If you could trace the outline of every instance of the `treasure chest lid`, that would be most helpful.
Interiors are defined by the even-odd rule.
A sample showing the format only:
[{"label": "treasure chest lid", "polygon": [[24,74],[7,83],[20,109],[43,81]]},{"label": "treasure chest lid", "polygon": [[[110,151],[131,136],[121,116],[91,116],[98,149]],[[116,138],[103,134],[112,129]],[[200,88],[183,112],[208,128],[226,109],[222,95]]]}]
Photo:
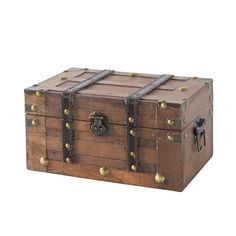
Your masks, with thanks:
[{"label": "treasure chest lid", "polygon": [[[178,130],[182,130],[190,124],[200,114],[208,110],[212,113],[212,80],[194,77],[171,76],[170,79],[141,97],[138,102],[138,127]],[[161,78],[161,75],[136,73],[116,72],[114,71],[104,78],[74,93],[73,106],[73,119],[77,120],[88,121],[91,116],[94,112],[99,112],[105,115],[109,124],[126,125],[127,119],[127,112],[126,105],[127,98],[149,84]],[[26,113],[31,114],[62,118],[62,95],[65,91],[81,84],[102,71],[98,70],[72,68],[63,72],[44,81],[25,89],[25,107]]]}]

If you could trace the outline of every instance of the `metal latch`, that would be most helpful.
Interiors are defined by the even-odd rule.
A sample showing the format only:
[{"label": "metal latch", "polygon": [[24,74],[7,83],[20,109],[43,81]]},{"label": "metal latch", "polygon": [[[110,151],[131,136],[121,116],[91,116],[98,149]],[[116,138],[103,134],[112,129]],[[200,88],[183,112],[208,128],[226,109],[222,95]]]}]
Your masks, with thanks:
[{"label": "metal latch", "polygon": [[107,121],[108,121],[106,115],[100,112],[93,112],[90,116],[88,120],[90,129],[93,134],[97,136],[102,136],[106,134],[108,130]]},{"label": "metal latch", "polygon": [[199,117],[196,122],[196,127],[194,129],[194,133],[197,145],[197,149],[199,153],[205,145],[206,146],[205,128],[206,122],[204,118],[201,118]]}]

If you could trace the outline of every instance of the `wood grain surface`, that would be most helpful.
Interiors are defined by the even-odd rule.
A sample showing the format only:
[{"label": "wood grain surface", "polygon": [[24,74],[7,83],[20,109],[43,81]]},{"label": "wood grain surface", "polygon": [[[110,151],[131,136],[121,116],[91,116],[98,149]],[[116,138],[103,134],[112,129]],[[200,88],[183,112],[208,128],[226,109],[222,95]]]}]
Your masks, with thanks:
[{"label": "wood grain surface", "polygon": [[[213,105],[212,101],[213,89],[212,80],[176,76],[140,99],[139,105],[140,167],[140,172],[127,171],[127,152],[125,116],[125,98],[142,87],[161,76],[159,75],[138,74],[130,75],[129,73],[117,72],[77,93],[74,100],[73,123],[73,128],[75,132],[75,160],[73,164],[63,163],[62,144],[61,113],[61,92],[75,85],[99,72],[98,70],[92,70],[72,68],[38,84],[39,89],[48,90],[39,97],[34,93],[25,92],[25,104],[29,107],[33,105],[36,109],[27,112],[26,119],[36,121],[36,126],[26,126],[27,165],[28,169],[66,175],[149,187],[182,191],[212,156],[213,152],[213,118],[212,113]],[[106,135],[99,137],[92,134],[88,125],[88,118],[93,111],[100,111],[108,116],[108,131]],[[207,143],[201,152],[197,152],[194,134],[197,116],[206,119],[206,137]],[[161,184],[156,184],[155,177],[157,171],[165,177],[165,182]],[[46,168],[40,164],[40,157],[48,157],[49,164]],[[169,126],[168,119],[182,121],[180,126]],[[100,167],[106,167],[109,171],[108,176],[101,176],[99,172]],[[176,137],[178,141],[167,140],[169,135]],[[161,107],[163,102],[167,104],[166,108]]]}]

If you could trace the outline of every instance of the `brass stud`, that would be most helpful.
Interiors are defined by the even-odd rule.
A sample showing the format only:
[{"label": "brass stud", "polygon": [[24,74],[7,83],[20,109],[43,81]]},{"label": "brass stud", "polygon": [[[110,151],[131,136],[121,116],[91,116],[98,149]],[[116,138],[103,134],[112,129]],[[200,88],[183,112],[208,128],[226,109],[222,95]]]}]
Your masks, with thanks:
[{"label": "brass stud", "polygon": [[66,163],[70,164],[71,162],[71,158],[67,157],[66,159]]},{"label": "brass stud", "polygon": [[36,119],[33,119],[31,123],[32,123],[32,126],[36,126],[37,124],[37,123]]},{"label": "brass stud", "polygon": [[67,109],[64,109],[64,114],[67,115],[71,112]]},{"label": "brass stud", "polygon": [[101,176],[105,176],[109,174],[109,170],[105,167],[101,167],[99,170],[99,172]]},{"label": "brass stud", "polygon": [[131,165],[131,169],[132,171],[136,171],[137,169],[136,165]]},{"label": "brass stud", "polygon": [[156,176],[155,174],[155,179],[156,183],[161,184],[163,184],[165,181],[165,177],[159,173],[157,172]]},{"label": "brass stud", "polygon": [[45,167],[48,166],[49,163],[49,159],[45,157],[41,157],[40,160],[40,164]]},{"label": "brass stud", "polygon": [[36,91],[36,96],[40,97],[42,94],[42,92],[38,91]]},{"label": "brass stud", "polygon": [[209,114],[212,115],[213,113],[213,109],[211,107],[209,110]]},{"label": "brass stud", "polygon": [[167,124],[171,126],[174,125],[174,121],[170,119],[168,119],[167,122]]},{"label": "brass stud", "polygon": [[129,77],[132,77],[137,76],[137,73],[129,73]]},{"label": "brass stud", "polygon": [[130,131],[130,135],[135,136],[135,131],[131,129]]},{"label": "brass stud", "polygon": [[186,86],[181,86],[180,88],[179,86],[179,91],[183,91],[181,92],[187,91],[188,87]]},{"label": "brass stud", "polygon": [[164,102],[161,103],[161,108],[165,109],[166,107],[167,109],[167,104]]},{"label": "brass stud", "polygon": [[131,155],[134,159],[136,156],[134,152],[130,152],[130,157]]},{"label": "brass stud", "polygon": [[171,143],[174,139],[174,137],[172,135],[168,134],[167,133],[167,138]]},{"label": "brass stud", "polygon": [[66,143],[65,146],[68,150],[69,149],[71,148],[71,145],[68,143]]},{"label": "brass stud", "polygon": [[36,111],[36,106],[34,105],[31,106],[31,111],[34,112]]},{"label": "brass stud", "polygon": [[134,118],[133,117],[129,117],[128,119],[129,123],[134,123]]},{"label": "brass stud", "polygon": [[67,129],[70,129],[71,127],[70,123],[66,123],[66,125],[65,125]]},{"label": "brass stud", "polygon": [[184,137],[185,139],[189,136],[188,135],[187,133],[184,133]]},{"label": "brass stud", "polygon": [[65,77],[62,77],[59,79],[63,80],[67,80],[69,78]]},{"label": "brass stud", "polygon": [[210,94],[209,99],[210,102],[213,101],[213,96],[211,95]]}]

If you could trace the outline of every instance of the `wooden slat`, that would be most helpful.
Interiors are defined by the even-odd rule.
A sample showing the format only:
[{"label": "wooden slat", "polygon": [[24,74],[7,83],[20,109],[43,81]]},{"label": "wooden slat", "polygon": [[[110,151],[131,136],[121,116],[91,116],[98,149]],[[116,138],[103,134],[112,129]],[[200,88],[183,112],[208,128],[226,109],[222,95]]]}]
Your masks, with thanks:
[{"label": "wooden slat", "polygon": [[[67,175],[71,176],[87,178],[91,179],[100,180],[119,183],[134,185],[165,189],[169,189],[177,191],[181,191],[183,190],[182,186],[170,184],[171,183],[162,184],[158,184],[154,182],[154,174],[141,173],[129,172],[129,171],[110,168],[108,176],[101,176],[99,173],[100,166],[85,164],[67,164],[63,162],[56,161],[50,160],[47,170],[47,172],[51,173]],[[32,170],[42,171],[40,166],[39,159],[28,158],[28,168]]]},{"label": "wooden slat", "polygon": [[[30,115],[26,115],[26,119],[36,120],[37,124],[35,127],[26,127],[26,143],[27,161],[27,165],[29,169],[33,168],[34,170],[34,163],[32,160],[36,159],[40,159],[42,157],[46,157],[47,153],[46,152],[46,135],[45,122],[45,118],[41,116]],[[46,171],[46,168],[41,165],[37,165],[37,170],[44,171]]]}]

